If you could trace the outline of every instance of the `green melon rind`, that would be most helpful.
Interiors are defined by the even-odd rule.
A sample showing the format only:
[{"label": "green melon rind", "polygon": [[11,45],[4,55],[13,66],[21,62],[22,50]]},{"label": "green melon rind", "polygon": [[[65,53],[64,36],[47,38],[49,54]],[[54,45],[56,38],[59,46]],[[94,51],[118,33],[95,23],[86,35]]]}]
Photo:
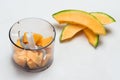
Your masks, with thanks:
[{"label": "green melon rind", "polygon": [[96,48],[98,46],[99,42],[99,35],[97,35],[96,38],[95,44],[92,45]]},{"label": "green melon rind", "polygon": [[68,12],[72,11],[76,11],[80,12],[78,11],[83,12],[89,14],[89,13],[81,10],[77,10],[69,9],[67,10],[62,10],[57,12],[52,15],[53,17],[58,14],[61,13],[67,12],[70,11]]},{"label": "green melon rind", "polygon": [[[101,22],[94,16],[90,14],[93,12],[89,13],[85,11],[81,10],[67,9],[69,10],[62,10],[57,12],[52,15],[54,19],[54,16],[61,13],[67,12],[70,11],[68,12],[72,11],[76,11],[86,13],[86,14],[91,16],[95,19],[102,25]],[[106,30],[104,26],[101,26],[104,28],[105,32],[106,35]]]},{"label": "green melon rind", "polygon": [[116,20],[111,16],[106,13],[102,12],[90,12],[90,14],[94,16],[93,14],[102,14],[110,18],[112,22],[116,22]]},{"label": "green melon rind", "polygon": [[[96,39],[94,44],[89,43],[92,45],[92,46],[96,48],[98,46],[99,42],[99,35],[96,35]],[[62,40],[63,33],[64,31],[68,26],[65,26],[62,31],[60,36],[59,40],[61,43],[65,40]]]},{"label": "green melon rind", "polygon": [[89,13],[82,10],[77,10],[67,9],[69,10],[64,10],[57,12],[52,15],[53,17],[58,14],[61,13],[71,11],[78,11],[79,13],[79,11],[87,14],[92,16],[96,19],[101,23],[98,18],[97,18],[93,15],[91,14],[102,14],[108,16],[111,20],[112,22],[116,22],[116,20],[111,16],[106,13],[102,12],[91,12]]},{"label": "green melon rind", "polygon": [[[99,35],[96,34],[96,38],[93,44],[89,42],[89,39],[88,42],[95,48],[98,46],[99,42]],[[86,34],[85,33],[85,35],[86,35]]]},{"label": "green melon rind", "polygon": [[59,40],[61,42],[63,42],[62,38],[64,30],[68,27],[66,25],[62,30]]},{"label": "green melon rind", "polygon": [[65,41],[66,40],[70,39],[70,38],[63,40],[62,39],[63,34],[67,27],[70,27],[66,25],[67,26],[63,27],[59,40],[61,43]]}]

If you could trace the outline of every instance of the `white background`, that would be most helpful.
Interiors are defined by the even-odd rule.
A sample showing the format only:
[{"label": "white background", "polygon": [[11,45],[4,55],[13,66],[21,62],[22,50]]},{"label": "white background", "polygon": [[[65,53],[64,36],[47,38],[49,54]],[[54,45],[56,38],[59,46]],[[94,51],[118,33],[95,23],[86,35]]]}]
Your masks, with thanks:
[{"label": "white background", "polygon": [[[120,80],[120,8],[120,1],[118,0],[0,0],[0,80]],[[56,39],[55,42],[55,46],[54,61],[51,67],[43,72],[39,73],[31,73],[23,71],[19,69],[14,66],[11,59],[12,53],[11,44],[9,40],[8,33],[9,30],[12,25],[13,24],[17,21],[23,18],[33,17],[42,18],[47,20],[53,24],[53,25],[58,23],[53,19],[51,15],[54,13],[64,9],[78,9],[90,12],[97,11],[105,12],[115,18],[117,22],[109,25],[106,25],[106,27],[109,31],[107,35],[105,36],[101,36],[100,39],[101,42],[97,48],[95,49],[89,44],[87,40],[83,34],[77,36],[69,42],[63,43],[62,44],[59,42],[59,38],[61,31],[61,29],[55,26],[57,33]]]}]

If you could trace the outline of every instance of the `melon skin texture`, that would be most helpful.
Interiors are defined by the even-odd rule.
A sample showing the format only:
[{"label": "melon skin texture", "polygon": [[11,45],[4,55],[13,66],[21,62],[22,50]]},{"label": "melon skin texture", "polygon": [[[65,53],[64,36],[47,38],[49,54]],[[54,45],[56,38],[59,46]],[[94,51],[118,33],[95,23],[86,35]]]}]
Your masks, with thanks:
[{"label": "melon skin texture", "polygon": [[74,25],[76,24],[72,25],[74,24],[69,24],[65,26],[62,31],[60,38],[60,42],[62,42],[69,39],[73,38],[76,34],[86,28],[86,27],[78,25]]},{"label": "melon skin texture", "polygon": [[90,12],[90,14],[94,16],[104,25],[109,24],[117,21],[112,17],[106,13],[102,12]]},{"label": "melon skin texture", "polygon": [[53,13],[53,18],[57,20],[60,24],[62,23],[77,24],[82,25],[92,30],[94,33],[102,35],[106,35],[106,31],[104,27],[97,18],[93,16],[89,13],[84,11],[78,10],[63,10],[58,12],[54,14]]}]

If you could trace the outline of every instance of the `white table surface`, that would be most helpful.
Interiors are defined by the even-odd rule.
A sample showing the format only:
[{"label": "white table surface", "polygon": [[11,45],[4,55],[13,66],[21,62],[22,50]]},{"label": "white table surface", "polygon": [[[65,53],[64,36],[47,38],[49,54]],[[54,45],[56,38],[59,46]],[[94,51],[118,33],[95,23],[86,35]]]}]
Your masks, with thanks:
[{"label": "white table surface", "polygon": [[[120,0],[0,0],[0,55],[0,80],[120,80],[120,8]],[[58,23],[53,19],[51,15],[54,13],[64,9],[78,9],[90,12],[96,11],[100,11],[105,12],[109,14],[115,18],[117,22],[109,25],[106,25],[106,28],[109,29],[109,33],[105,36],[101,36],[100,38],[101,44],[100,43],[96,50],[90,45],[84,35],[81,35],[77,36],[69,42],[63,43],[62,44],[59,42],[59,38],[61,31],[61,29],[60,29],[55,26],[56,28],[57,33],[55,43],[54,61],[51,67],[44,71],[40,73],[31,73],[23,71],[14,66],[11,59],[12,53],[11,44],[9,40],[8,34],[9,30],[13,23],[23,18],[34,17],[42,18],[47,20],[54,25]]]}]

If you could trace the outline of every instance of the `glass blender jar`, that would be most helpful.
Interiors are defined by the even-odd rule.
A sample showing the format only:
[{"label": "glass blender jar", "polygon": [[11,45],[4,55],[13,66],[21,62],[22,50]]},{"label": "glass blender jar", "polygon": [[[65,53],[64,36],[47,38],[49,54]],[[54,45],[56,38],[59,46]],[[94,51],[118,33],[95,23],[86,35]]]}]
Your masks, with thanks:
[{"label": "glass blender jar", "polygon": [[13,60],[16,65],[22,69],[27,71],[31,71],[33,72],[38,71],[42,71],[46,69],[51,65],[53,61],[54,43],[56,34],[54,26],[47,21],[39,18],[28,18],[20,20],[14,24],[13,25],[10,29],[9,32],[9,38],[12,44],[13,48]]}]

